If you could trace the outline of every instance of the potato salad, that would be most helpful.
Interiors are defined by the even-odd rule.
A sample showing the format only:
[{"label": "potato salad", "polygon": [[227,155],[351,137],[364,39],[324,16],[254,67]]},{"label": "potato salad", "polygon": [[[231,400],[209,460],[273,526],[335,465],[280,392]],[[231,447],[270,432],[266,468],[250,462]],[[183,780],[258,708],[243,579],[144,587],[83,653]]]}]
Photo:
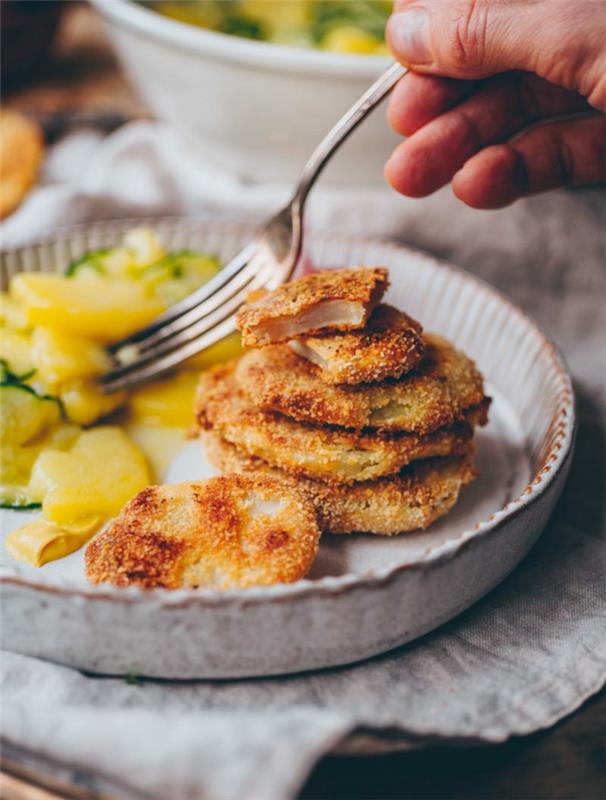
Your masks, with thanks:
[{"label": "potato salad", "polygon": [[150,0],[145,4],[164,15],[180,21],[229,35],[290,46],[309,47],[332,52],[369,55],[388,55],[384,39],[384,29],[393,5],[390,0],[274,0]]},{"label": "potato salad", "polygon": [[41,509],[41,517],[9,535],[5,545],[14,556],[37,566],[77,549],[142,488],[161,479],[161,472],[191,423],[193,397],[200,369],[230,358],[240,351],[239,335],[234,334],[190,360],[179,370],[127,393],[103,394],[96,378],[112,366],[105,346],[135,331],[213,277],[222,266],[214,255],[188,250],[167,253],[152,229],[139,228],[131,230],[118,246],[87,253],[56,273],[26,272],[16,275],[0,298],[0,422],[2,447],[0,457],[0,505],[10,509]]}]

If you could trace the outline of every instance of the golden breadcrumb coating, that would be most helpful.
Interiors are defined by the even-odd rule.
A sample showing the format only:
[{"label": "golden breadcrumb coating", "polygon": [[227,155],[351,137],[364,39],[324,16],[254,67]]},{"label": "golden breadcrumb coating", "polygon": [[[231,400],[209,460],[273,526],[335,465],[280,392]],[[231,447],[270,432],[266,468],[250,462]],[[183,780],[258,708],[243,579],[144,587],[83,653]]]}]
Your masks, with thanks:
[{"label": "golden breadcrumb coating", "polygon": [[246,353],[236,369],[237,380],[254,404],[263,409],[276,411],[299,421],[340,426],[357,430],[364,428],[425,434],[453,424],[464,417],[467,410],[481,403],[484,397],[483,379],[472,361],[442,338],[426,334],[426,357],[418,369],[397,381],[389,380],[380,383],[352,386],[326,384],[322,379],[319,368],[294,353],[288,345],[276,345]]},{"label": "golden breadcrumb coating", "polygon": [[300,477],[295,477],[256,458],[244,456],[233,446],[211,431],[203,431],[200,436],[209,460],[219,471],[269,475],[279,478],[299,487],[315,506],[322,533],[344,534],[358,532],[389,536],[426,528],[449,511],[457,501],[461,490],[476,477],[477,472],[473,467],[473,446],[469,445],[463,456],[432,459],[410,465],[397,475],[359,483],[348,486]]},{"label": "golden breadcrumb coating", "polygon": [[486,422],[487,404],[483,404],[469,411],[462,422],[426,435],[406,434],[391,436],[374,433],[368,434],[342,429],[300,423],[275,413],[259,409],[252,404],[234,378],[234,363],[220,366],[203,374],[199,384],[196,403],[196,417],[201,429],[213,429],[247,455],[259,457],[271,464],[299,475],[344,483],[369,480],[398,472],[409,463],[420,459],[464,453],[473,434],[473,425]]},{"label": "golden breadcrumb coating", "polygon": [[297,488],[269,476],[257,475],[229,475],[204,481],[148,487],[131,500],[105,531],[91,541],[85,552],[86,575],[92,583],[109,583],[119,587],[135,585],[145,589],[161,587],[168,589],[210,587],[222,589],[296,581],[306,575],[317,553],[320,534],[313,505]]},{"label": "golden breadcrumb coating", "polygon": [[326,382],[332,384],[355,384],[380,381],[386,378],[398,378],[418,365],[424,355],[425,343],[421,335],[422,326],[404,313],[386,304],[378,304],[364,328],[356,331],[292,340],[288,344],[295,353],[309,360],[319,368],[319,376]]},{"label": "golden breadcrumb coating", "polygon": [[381,299],[389,284],[387,268],[365,268],[329,270],[311,274],[283,285],[271,292],[258,291],[251,295],[236,315],[236,324],[242,334],[242,342],[246,347],[262,346],[287,340],[301,335],[358,329],[365,325],[373,309]]},{"label": "golden breadcrumb coating", "polygon": [[0,116],[0,219],[4,218],[17,208],[35,182],[44,154],[44,145],[42,131],[36,123],[20,114],[12,111],[1,111]]}]

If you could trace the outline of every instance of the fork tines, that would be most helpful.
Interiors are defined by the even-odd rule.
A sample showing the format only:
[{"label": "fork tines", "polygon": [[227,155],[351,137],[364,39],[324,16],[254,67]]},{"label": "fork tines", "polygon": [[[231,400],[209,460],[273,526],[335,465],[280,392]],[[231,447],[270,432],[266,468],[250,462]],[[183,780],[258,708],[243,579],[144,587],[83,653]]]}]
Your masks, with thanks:
[{"label": "fork tines", "polygon": [[254,242],[246,247],[215,276],[195,292],[169,309],[145,328],[111,345],[108,350],[117,366],[99,379],[103,388],[108,394],[156,376],[176,366],[195,354],[217,342],[235,330],[235,313],[250,292],[265,285],[271,277],[271,261],[266,261],[262,250]]}]

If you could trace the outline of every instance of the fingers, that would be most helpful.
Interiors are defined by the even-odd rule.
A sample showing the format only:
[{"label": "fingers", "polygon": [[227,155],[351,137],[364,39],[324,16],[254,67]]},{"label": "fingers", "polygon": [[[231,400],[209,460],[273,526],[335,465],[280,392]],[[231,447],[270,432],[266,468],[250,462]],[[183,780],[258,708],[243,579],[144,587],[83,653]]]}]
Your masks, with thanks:
[{"label": "fingers", "polygon": [[426,196],[449,182],[468,159],[487,145],[505,141],[525,126],[545,116],[554,116],[587,110],[588,104],[576,93],[561,89],[526,73],[510,73],[482,82],[474,94],[450,110],[440,113],[464,87],[462,83],[450,81],[440,87],[435,85],[429,93],[431,101],[427,106],[421,98],[423,82],[429,80],[438,85],[445,80],[423,76],[412,76],[422,83],[418,89],[413,86],[408,98],[404,97],[406,87],[398,86],[400,106],[397,113],[390,111],[390,120],[397,125],[400,133],[412,133],[418,121],[425,117],[435,116],[395,150],[386,168],[387,179],[398,192],[414,197]]},{"label": "fingers", "polygon": [[541,192],[561,186],[575,186],[600,182],[606,180],[606,122],[603,116],[594,114],[586,117],[541,125],[529,130],[510,143],[491,146],[471,158],[453,178],[453,190],[460,199],[472,207],[486,209],[503,207],[521,197]]},{"label": "fingers", "polygon": [[387,24],[387,40],[396,58],[417,71],[427,72],[452,78],[475,79],[517,69],[533,72],[555,84],[579,91],[597,108],[606,107],[606,54],[603,43],[606,38],[606,17],[602,0],[549,0],[496,2],[492,0],[398,0],[395,11]]},{"label": "fingers", "polygon": [[404,136],[410,136],[426,124],[472,95],[471,99],[463,108],[466,114],[469,108],[478,105],[478,101],[487,96],[494,106],[491,96],[494,90],[500,94],[495,100],[508,103],[507,113],[516,113],[522,124],[548,117],[588,110],[590,107],[585,99],[575,92],[563,89],[527,72],[512,72],[498,78],[481,81],[462,81],[409,72],[396,86],[390,97],[388,109],[388,120],[394,130]]},{"label": "fingers", "polygon": [[388,121],[394,130],[404,136],[410,136],[421,127],[471,94],[478,84],[477,81],[461,81],[410,72],[397,84],[390,97],[388,108]]}]

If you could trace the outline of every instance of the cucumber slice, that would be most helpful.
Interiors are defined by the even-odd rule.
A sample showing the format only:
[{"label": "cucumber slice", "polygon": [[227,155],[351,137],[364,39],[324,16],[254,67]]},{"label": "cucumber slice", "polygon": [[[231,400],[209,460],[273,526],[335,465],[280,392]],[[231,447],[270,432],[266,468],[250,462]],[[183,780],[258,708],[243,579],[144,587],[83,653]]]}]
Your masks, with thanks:
[{"label": "cucumber slice", "polygon": [[20,374],[14,372],[6,359],[0,358],[0,384],[20,384],[28,380],[35,375],[36,371],[34,368]]},{"label": "cucumber slice", "polygon": [[32,497],[28,490],[31,469],[39,451],[37,447],[32,445],[19,445],[8,443],[3,440],[0,461],[0,506],[6,508],[27,509],[38,499]]},{"label": "cucumber slice", "polygon": [[27,498],[18,496],[14,497],[10,495],[0,494],[0,509],[7,509],[21,511],[28,511],[41,509],[41,503],[29,502]]},{"label": "cucumber slice", "polygon": [[147,267],[142,274],[142,280],[148,285],[154,289],[156,295],[168,306],[174,304],[194,291],[216,275],[221,270],[221,263],[215,255],[189,250],[182,250],[171,253]]},{"label": "cucumber slice", "polygon": [[103,262],[105,257],[113,251],[107,247],[93,251],[89,251],[71,262],[66,269],[65,273],[66,277],[82,277],[88,273],[92,273],[96,275],[106,275],[107,271]]},{"label": "cucumber slice", "polygon": [[79,434],[80,430],[77,426],[61,423],[52,428],[47,434],[39,437],[31,444],[19,445],[3,441],[0,457],[0,507],[25,510],[39,507],[39,499],[33,495],[29,486],[32,468],[41,452],[48,450],[66,450],[71,446]]},{"label": "cucumber slice", "polygon": [[152,264],[144,270],[143,275],[146,278],[196,279],[202,281],[207,280],[219,271],[221,263],[215,255],[191,250],[185,250],[175,251]]},{"label": "cucumber slice", "polygon": [[21,445],[30,441],[60,420],[61,416],[61,407],[57,398],[45,395],[39,395],[33,388],[21,383],[6,381],[0,384],[0,435],[3,443]]}]

